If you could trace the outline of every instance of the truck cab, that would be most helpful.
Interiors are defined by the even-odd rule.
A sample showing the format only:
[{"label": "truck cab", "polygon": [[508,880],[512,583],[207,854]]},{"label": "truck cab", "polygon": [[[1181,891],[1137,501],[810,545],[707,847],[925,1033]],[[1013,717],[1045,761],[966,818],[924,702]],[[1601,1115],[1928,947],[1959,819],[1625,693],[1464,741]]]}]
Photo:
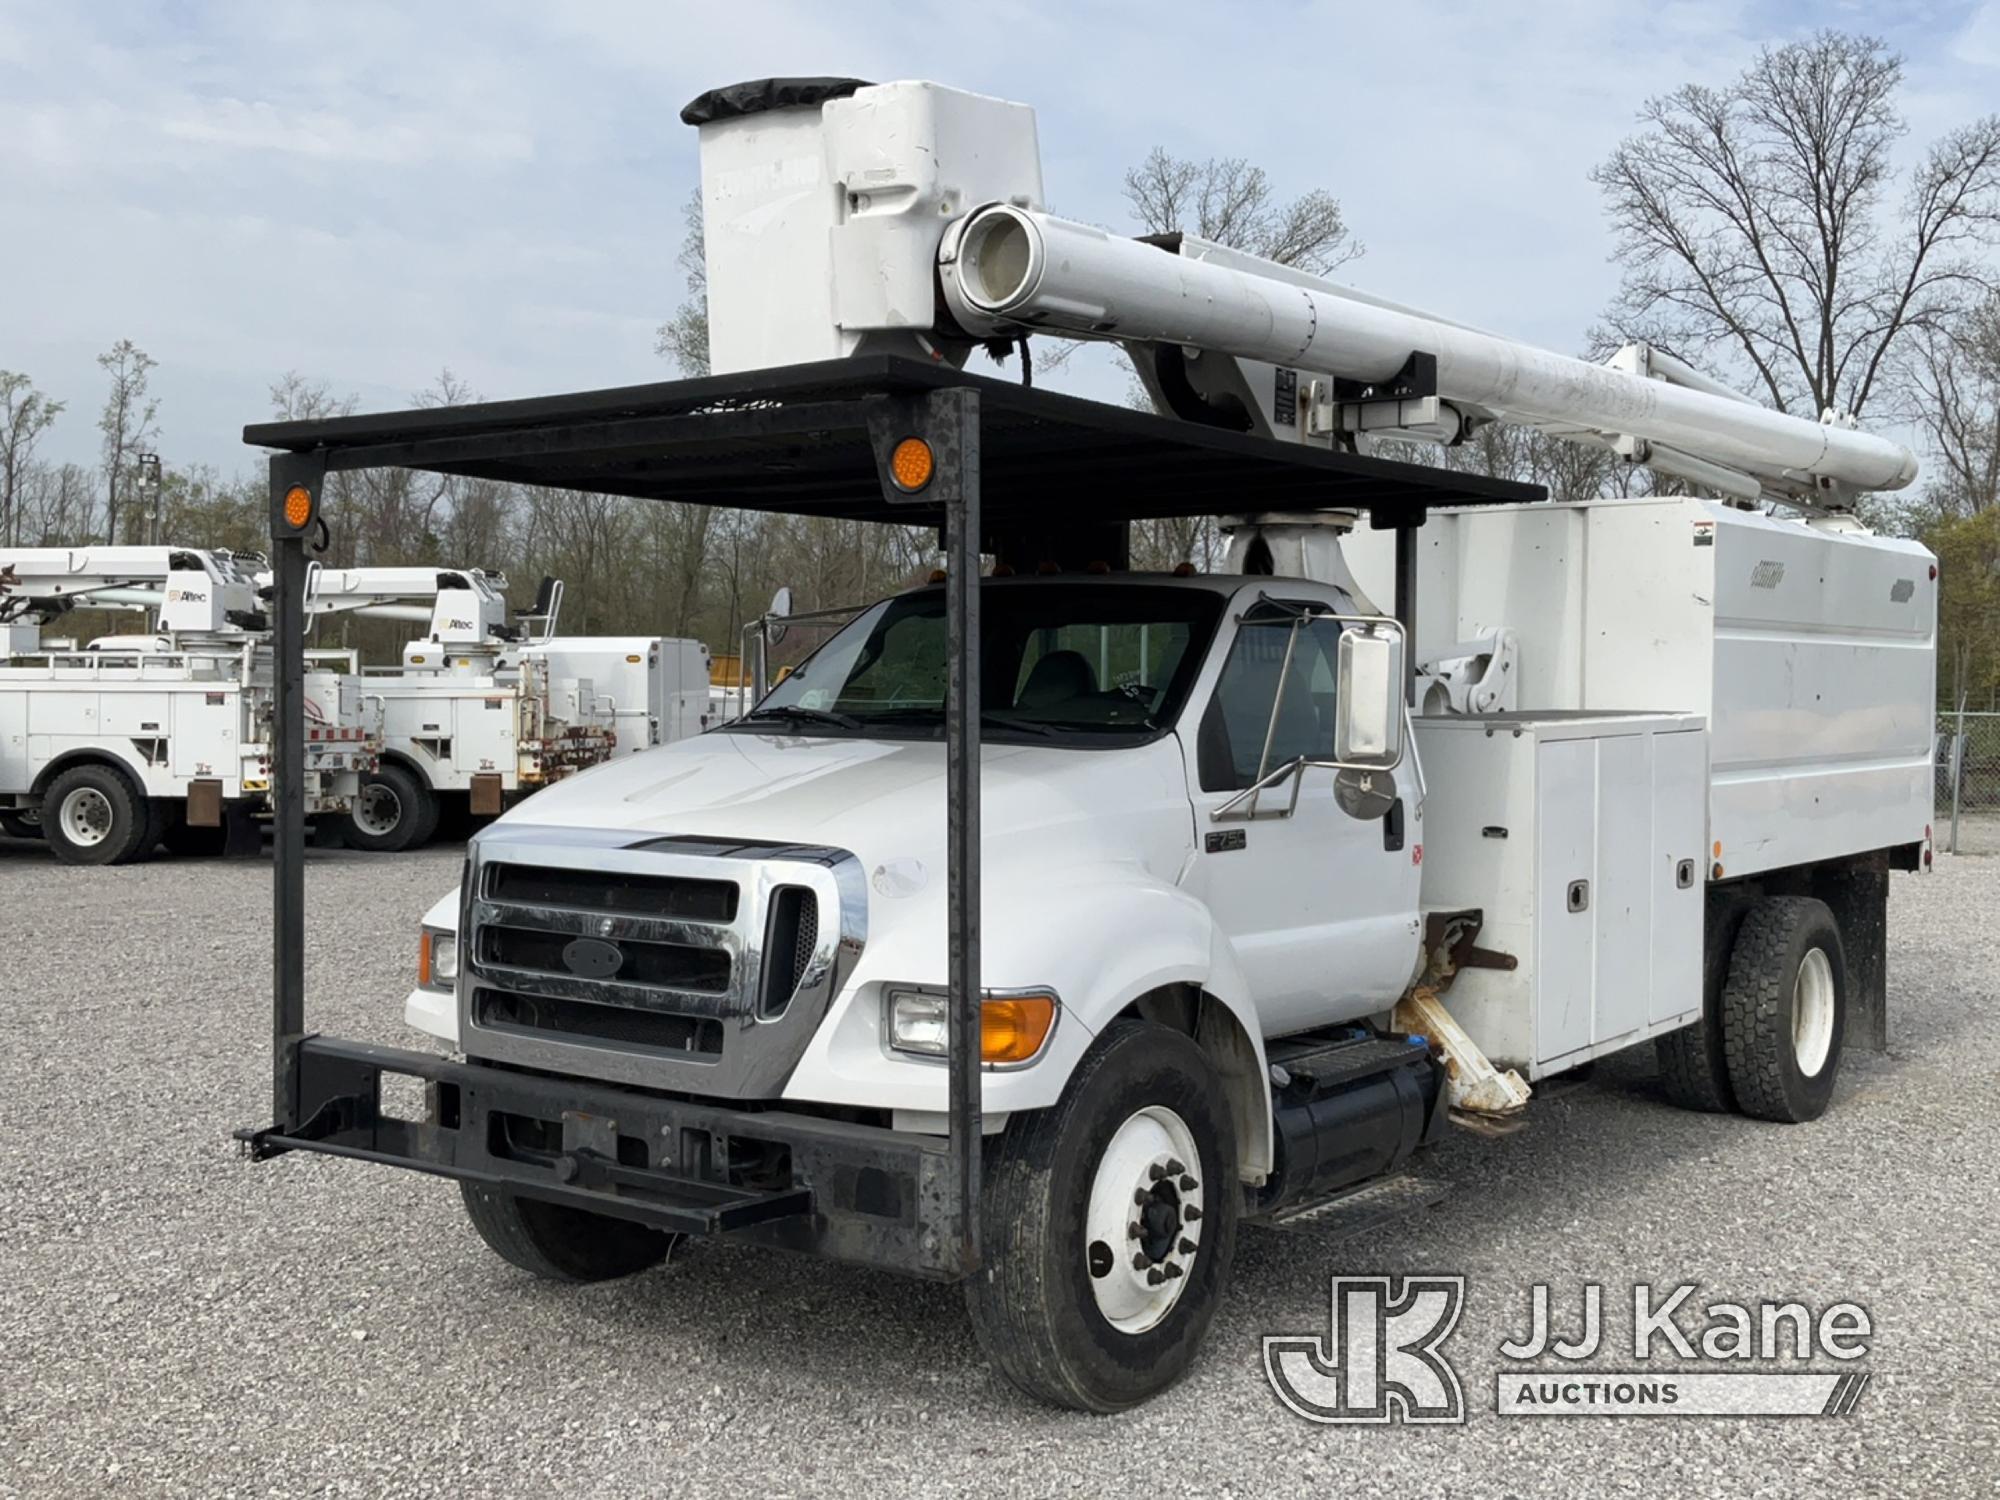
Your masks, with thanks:
[{"label": "truck cab", "polygon": [[[1420,799],[1400,790],[1366,820],[1341,809],[1334,778],[1340,636],[1366,607],[1345,590],[1299,579],[1125,575],[999,578],[983,583],[985,969],[992,992],[1048,998],[1035,1047],[986,1081],[988,1120],[1054,1103],[1076,1061],[1110,1022],[1148,997],[1206,998],[1244,1067],[1261,1074],[1264,1039],[1388,1013],[1419,964]],[[605,975],[585,997],[554,948],[515,946],[506,913],[475,895],[465,976],[448,997],[442,980],[410,997],[410,1020],[471,1054],[707,1093],[889,1111],[910,1129],[942,1129],[945,1085],[936,1002],[943,986],[944,595],[935,585],[883,600],[835,635],[743,717],[708,734],[572,777],[509,813],[473,842],[474,891],[500,871],[606,858],[608,840],[631,879],[730,880],[729,922],[695,918],[658,949],[655,985]],[[826,869],[809,923],[781,955],[768,946],[803,847]],[[1272,1168],[1262,1099],[1244,1098],[1240,1174],[1256,1183]],[[819,1009],[808,1025],[768,1023],[816,985]],[[553,979],[574,993],[533,1002],[507,985]],[[1253,791],[1260,778],[1304,760],[1292,777]]]}]

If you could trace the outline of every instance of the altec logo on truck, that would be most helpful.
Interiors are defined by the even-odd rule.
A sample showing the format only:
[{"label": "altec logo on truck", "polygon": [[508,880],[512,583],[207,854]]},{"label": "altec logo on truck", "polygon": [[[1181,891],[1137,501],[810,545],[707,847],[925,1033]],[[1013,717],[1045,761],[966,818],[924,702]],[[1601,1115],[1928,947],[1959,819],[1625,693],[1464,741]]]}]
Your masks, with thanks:
[{"label": "altec logo on truck", "polygon": [[[960,1282],[994,1366],[1039,1398],[1096,1411],[1138,1403],[1187,1368],[1226,1286],[1239,1225],[1337,1219],[1463,1115],[1518,1112],[1538,1081],[1620,1048],[1656,1045],[1667,1092],[1686,1106],[1804,1122],[1827,1108],[1845,1047],[1884,1040],[1887,879],[1927,863],[1935,584],[1930,556],[1852,520],[1857,494],[1910,481],[1910,455],[1874,435],[1767,412],[1641,347],[1596,367],[1444,322],[1184,235],[1133,242],[1044,214],[1032,111],[928,84],[772,79],[703,96],[684,115],[700,127],[715,377],[641,389],[250,429],[270,448],[281,620],[323,473],[387,463],[703,503],[941,527],[947,578],[866,607],[743,717],[712,732],[563,780],[476,838],[461,889],[427,915],[409,1019],[457,1055],[378,1048],[309,1034],[296,957],[304,895],[288,824],[278,837],[275,1124],[247,1135],[260,1155],[317,1149],[459,1177],[473,1226],[508,1261],[559,1281],[611,1278],[659,1263],[678,1234],[720,1234]],[[1551,505],[1538,489],[1369,458],[1373,434],[1446,440],[1500,418],[1584,436],[1723,497]],[[1145,416],[957,372],[970,351],[1043,330],[1120,342],[1164,415]],[[1222,513],[1229,562],[1215,576],[1139,575],[1124,567],[1131,518]],[[428,1080],[425,1119],[383,1112],[382,1072]]]}]

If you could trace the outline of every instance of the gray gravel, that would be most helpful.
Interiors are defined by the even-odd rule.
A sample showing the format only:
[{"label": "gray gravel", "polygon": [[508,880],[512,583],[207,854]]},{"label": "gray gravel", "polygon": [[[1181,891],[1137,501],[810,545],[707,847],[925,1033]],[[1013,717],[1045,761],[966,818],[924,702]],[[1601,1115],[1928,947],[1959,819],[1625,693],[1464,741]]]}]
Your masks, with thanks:
[{"label": "gray gravel", "polygon": [[[449,1184],[328,1159],[240,1162],[228,1134],[267,1110],[268,867],[167,861],[115,871],[60,870],[34,847],[0,843],[10,1003],[0,1058],[0,1493],[347,1494],[1300,1494],[1991,1495],[2000,1481],[1990,1354],[2000,1298],[1993,1241],[2000,1219],[1999,859],[1946,860],[1933,878],[1896,877],[1892,926],[1896,1046],[1889,1057],[1850,1054],[1840,1099],[1819,1125],[1791,1128],[1681,1114],[1658,1100],[1649,1053],[1611,1060],[1591,1080],[1543,1099],[1528,1130],[1501,1140],[1454,1136],[1430,1164],[1456,1188],[1443,1207],[1341,1243],[1248,1230],[1233,1292],[1193,1378],[1140,1412],[1106,1420],[1049,1412],[1018,1399],[984,1368],[956,1292],[777,1255],[704,1244],[639,1280],[577,1292],[538,1285],[492,1258],[469,1232]],[[1845,1421],[1522,1421],[1492,1414],[1497,1342],[1517,1328],[1534,1279],[1569,1289],[1594,1278],[1621,1304],[1632,1282],[1701,1281],[1705,1297],[1861,1299],[1876,1318],[1872,1388]],[[1330,1271],[1463,1272],[1470,1304],[1450,1347],[1467,1379],[1471,1422],[1451,1430],[1315,1428],[1281,1411],[1260,1375],[1259,1335],[1324,1329]],[[309,884],[312,1023],[327,1031],[399,1042],[417,915],[456,876],[457,850],[411,856],[314,855]]]}]

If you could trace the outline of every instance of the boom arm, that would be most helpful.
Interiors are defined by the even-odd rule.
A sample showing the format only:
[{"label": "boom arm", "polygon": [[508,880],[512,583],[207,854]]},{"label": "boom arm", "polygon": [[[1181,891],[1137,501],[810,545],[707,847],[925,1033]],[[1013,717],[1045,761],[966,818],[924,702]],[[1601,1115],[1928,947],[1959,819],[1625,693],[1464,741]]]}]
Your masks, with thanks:
[{"label": "boom arm", "polygon": [[318,569],[309,592],[308,610],[311,615],[345,614],[426,624],[429,639],[448,646],[486,646],[509,638],[505,576],[474,569],[444,569],[433,567],[359,567],[347,569]]},{"label": "boom arm", "polygon": [[716,374],[881,349],[961,362],[980,342],[1042,332],[1122,343],[1169,414],[1295,441],[1332,445],[1379,432],[1453,444],[1479,423],[1500,419],[1615,450],[1622,457],[1746,501],[1766,498],[1810,508],[1849,508],[1859,493],[1908,486],[1918,469],[1910,450],[1829,413],[1817,421],[1765,408],[1659,351],[1632,345],[1603,365],[1540,349],[1184,234],[1135,240],[1042,211],[1039,145],[1033,113],[1024,106],[913,81],[827,90],[807,80],[761,93],[776,103],[746,109],[735,90],[726,109],[691,106],[687,116],[700,126],[712,365]]},{"label": "boom arm", "polygon": [[229,553],[178,547],[108,547],[0,549],[0,623],[19,622],[38,625],[77,607],[159,608],[159,629],[178,635],[232,635],[263,628],[255,581],[241,560]]},{"label": "boom arm", "polygon": [[1183,346],[1330,376],[1356,407],[1382,400],[1421,406],[1420,423],[1396,423],[1455,438],[1471,418],[1503,419],[1614,447],[1629,458],[1749,499],[1762,495],[1823,505],[1853,492],[1901,488],[1917,475],[1914,454],[1896,442],[1829,421],[1814,422],[1759,406],[1674,361],[1632,345],[1608,365],[1596,365],[1352,293],[1329,282],[1183,237],[1171,257],[1155,244],[1003,203],[976,210],[945,234],[939,264],[946,300],[967,330],[989,336],[1044,329],[1076,337]]}]

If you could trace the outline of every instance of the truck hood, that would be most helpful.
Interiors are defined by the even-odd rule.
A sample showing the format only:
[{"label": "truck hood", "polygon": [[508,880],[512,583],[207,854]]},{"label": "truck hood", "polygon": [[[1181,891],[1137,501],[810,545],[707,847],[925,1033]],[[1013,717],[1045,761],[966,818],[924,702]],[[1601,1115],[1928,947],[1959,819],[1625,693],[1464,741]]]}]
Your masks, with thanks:
[{"label": "truck hood", "polygon": [[[602,765],[543,790],[504,817],[506,825],[604,828],[644,835],[675,835],[827,845],[851,851],[872,870],[891,862],[920,885],[944,874],[946,757],[943,743],[731,732],[711,733]],[[1170,734],[1144,746],[1100,750],[1014,745],[985,746],[982,758],[982,828],[987,871],[1029,851],[1046,869],[1105,861],[1140,864],[1167,882],[1176,879],[1192,848],[1192,815],[1180,742]]]}]

